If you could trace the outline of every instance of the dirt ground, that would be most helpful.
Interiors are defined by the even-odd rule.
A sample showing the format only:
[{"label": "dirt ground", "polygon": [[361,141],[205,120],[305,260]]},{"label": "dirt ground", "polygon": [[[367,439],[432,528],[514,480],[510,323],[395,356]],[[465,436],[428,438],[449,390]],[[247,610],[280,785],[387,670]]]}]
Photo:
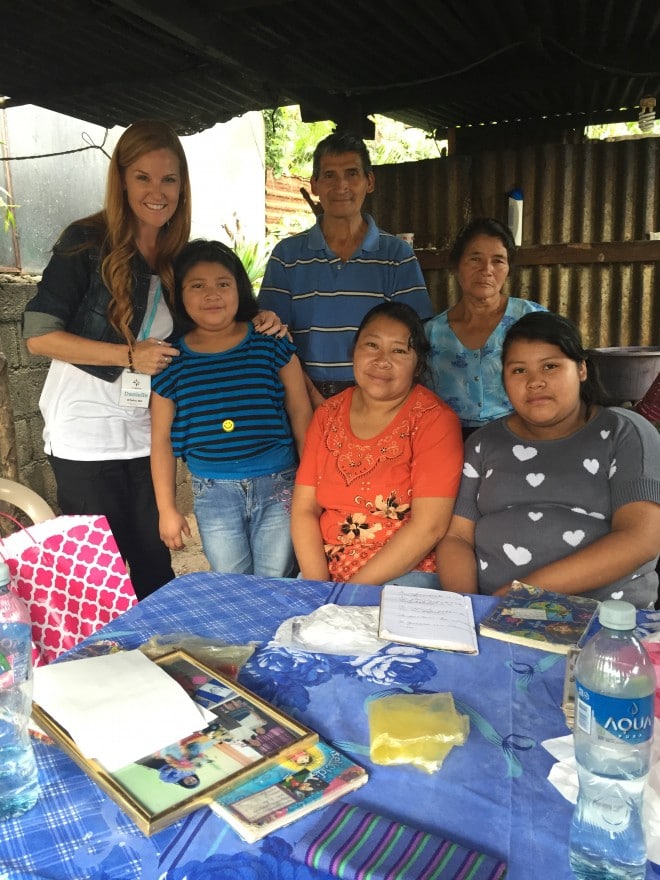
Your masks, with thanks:
[{"label": "dirt ground", "polygon": [[209,571],[210,567],[203,553],[195,516],[187,513],[186,517],[190,525],[192,534],[191,539],[184,539],[186,544],[185,548],[180,551],[172,552],[172,566],[177,576],[198,571]]}]

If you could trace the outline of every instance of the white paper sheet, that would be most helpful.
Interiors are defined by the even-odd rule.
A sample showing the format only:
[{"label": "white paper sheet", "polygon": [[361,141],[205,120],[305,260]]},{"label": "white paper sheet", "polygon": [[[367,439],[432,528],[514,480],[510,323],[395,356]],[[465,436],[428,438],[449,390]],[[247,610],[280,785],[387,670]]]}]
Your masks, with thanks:
[{"label": "white paper sheet", "polygon": [[204,726],[204,717],[199,708],[175,680],[137,649],[37,667],[34,673],[34,701],[53,717],[69,734],[85,757],[97,759],[107,770],[112,772],[183,738]]}]

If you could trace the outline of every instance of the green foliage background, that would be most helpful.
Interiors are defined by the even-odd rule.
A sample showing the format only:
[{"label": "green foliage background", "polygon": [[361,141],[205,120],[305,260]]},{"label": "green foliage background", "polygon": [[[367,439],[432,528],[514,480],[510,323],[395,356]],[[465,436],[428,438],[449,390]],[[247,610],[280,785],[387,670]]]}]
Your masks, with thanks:
[{"label": "green foliage background", "polygon": [[[266,167],[276,176],[287,174],[309,177],[311,173],[313,152],[318,142],[334,130],[334,122],[305,123],[301,121],[299,109],[296,105],[264,111]],[[374,140],[365,140],[374,164],[389,164],[428,158],[438,158],[447,142],[437,142],[428,134],[418,129],[414,129],[383,116],[373,116],[377,133]]]}]

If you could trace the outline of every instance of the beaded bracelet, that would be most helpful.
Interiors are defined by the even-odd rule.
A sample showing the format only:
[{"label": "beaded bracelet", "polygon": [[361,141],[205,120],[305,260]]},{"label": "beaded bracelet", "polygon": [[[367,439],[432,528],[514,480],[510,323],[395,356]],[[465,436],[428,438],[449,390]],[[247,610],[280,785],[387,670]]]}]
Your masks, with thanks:
[{"label": "beaded bracelet", "polygon": [[135,370],[133,360],[133,348],[129,344],[128,349],[128,361],[129,369],[131,372],[135,372]]}]

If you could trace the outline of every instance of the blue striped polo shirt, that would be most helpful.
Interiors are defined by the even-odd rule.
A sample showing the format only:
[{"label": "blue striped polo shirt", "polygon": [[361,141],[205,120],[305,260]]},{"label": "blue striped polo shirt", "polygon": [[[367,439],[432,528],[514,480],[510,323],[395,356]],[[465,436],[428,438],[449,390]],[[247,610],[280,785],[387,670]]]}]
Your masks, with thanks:
[{"label": "blue striped polo shirt", "polygon": [[366,313],[375,306],[390,300],[409,304],[424,321],[433,315],[433,311],[420,266],[410,245],[395,236],[379,230],[371,216],[363,213],[368,229],[362,244],[348,260],[343,260],[330,250],[323,235],[321,218],[307,231],[280,241],[274,248],[265,273],[258,299],[260,308],[274,311],[289,328],[306,371],[314,381],[353,381],[352,350],[355,333]]}]

